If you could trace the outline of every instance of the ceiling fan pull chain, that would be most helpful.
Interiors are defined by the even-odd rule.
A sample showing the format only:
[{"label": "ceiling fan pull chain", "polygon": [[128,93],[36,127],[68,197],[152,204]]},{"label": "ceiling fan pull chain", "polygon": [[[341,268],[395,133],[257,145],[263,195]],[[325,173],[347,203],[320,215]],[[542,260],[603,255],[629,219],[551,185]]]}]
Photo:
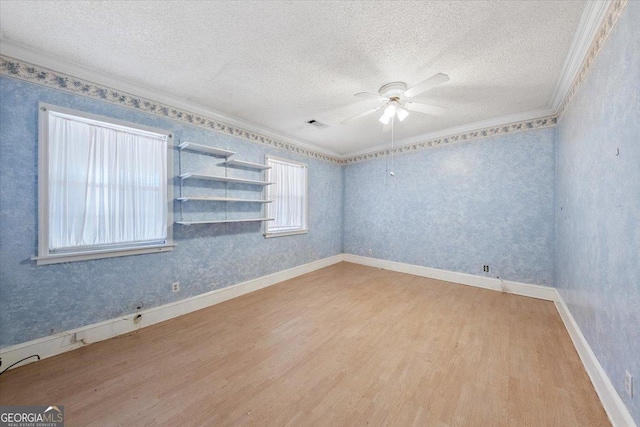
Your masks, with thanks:
[{"label": "ceiling fan pull chain", "polygon": [[394,166],[394,133],[395,115],[394,115],[391,120],[391,134],[392,138],[391,145],[391,169],[390,176],[395,177]]},{"label": "ceiling fan pull chain", "polygon": [[385,175],[384,173],[385,179],[385,186],[389,185],[388,184],[389,163],[389,156],[385,156]]}]

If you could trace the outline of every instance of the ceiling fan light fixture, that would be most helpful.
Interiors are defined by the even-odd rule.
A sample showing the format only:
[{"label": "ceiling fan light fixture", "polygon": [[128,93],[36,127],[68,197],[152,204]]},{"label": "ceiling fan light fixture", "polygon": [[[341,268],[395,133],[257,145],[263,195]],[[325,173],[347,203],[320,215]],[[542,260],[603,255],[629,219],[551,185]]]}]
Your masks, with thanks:
[{"label": "ceiling fan light fixture", "polygon": [[402,122],[409,114],[409,112],[403,108],[397,108],[397,112],[396,112],[398,119]]},{"label": "ceiling fan light fixture", "polygon": [[391,117],[396,113],[397,109],[396,105],[392,104],[391,104],[387,106],[384,111],[384,115]]},{"label": "ceiling fan light fixture", "polygon": [[441,116],[448,112],[446,108],[409,101],[412,98],[430,89],[438,86],[450,80],[446,74],[438,73],[425,80],[407,89],[407,85],[403,82],[393,82],[383,85],[379,90],[377,94],[374,93],[362,92],[355,94],[356,97],[378,100],[381,104],[355,116],[345,120],[340,124],[345,124],[368,115],[379,111],[384,108],[383,114],[379,121],[387,125],[391,119],[397,116],[399,121],[403,121],[413,111],[434,116]]}]

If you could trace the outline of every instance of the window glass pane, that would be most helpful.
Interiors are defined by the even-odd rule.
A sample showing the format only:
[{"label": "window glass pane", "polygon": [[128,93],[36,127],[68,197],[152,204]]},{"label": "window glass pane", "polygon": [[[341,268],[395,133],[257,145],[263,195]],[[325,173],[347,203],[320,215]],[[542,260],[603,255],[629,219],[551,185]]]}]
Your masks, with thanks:
[{"label": "window glass pane", "polygon": [[307,226],[306,221],[306,207],[307,187],[306,180],[307,169],[305,165],[278,160],[268,159],[267,164],[272,167],[269,171],[269,180],[275,183],[268,188],[268,198],[273,201],[268,206],[268,217],[275,220],[267,222],[267,233],[287,232],[301,230],[306,230]]},{"label": "window glass pane", "polygon": [[166,136],[66,115],[50,111],[48,140],[49,158],[49,251],[93,249],[112,246],[154,242],[163,243],[167,237],[167,141]]}]

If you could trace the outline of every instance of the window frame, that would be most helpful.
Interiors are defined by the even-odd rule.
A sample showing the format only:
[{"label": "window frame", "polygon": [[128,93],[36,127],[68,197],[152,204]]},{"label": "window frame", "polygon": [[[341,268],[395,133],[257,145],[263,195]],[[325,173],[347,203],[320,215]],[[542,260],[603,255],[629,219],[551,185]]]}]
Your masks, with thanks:
[{"label": "window frame", "polygon": [[[269,166],[269,161],[273,160],[274,161],[283,162],[304,167],[304,175],[305,181],[304,186],[305,190],[305,194],[303,206],[303,214],[304,228],[297,230],[291,230],[276,232],[268,231],[268,221],[265,221],[264,230],[264,237],[268,239],[269,238],[283,237],[288,236],[306,234],[309,232],[309,179],[308,166],[306,163],[300,162],[285,158],[278,157],[270,155],[265,155],[265,165]],[[267,169],[267,182],[273,182],[271,176],[271,169]],[[270,185],[266,190],[268,199],[270,196]],[[269,207],[266,207],[267,214]]]},{"label": "window frame", "polygon": [[[38,240],[38,255],[31,258],[38,266],[52,264],[153,253],[170,252],[176,246],[173,242],[173,137],[170,131],[146,126],[134,123],[41,102],[38,106]],[[166,169],[167,191],[167,236],[164,244],[151,245],[147,244],[114,244],[113,248],[90,249],[78,251],[66,251],[58,253],[51,253],[49,246],[49,112],[65,114],[118,126],[122,126],[167,136],[167,162]]]}]

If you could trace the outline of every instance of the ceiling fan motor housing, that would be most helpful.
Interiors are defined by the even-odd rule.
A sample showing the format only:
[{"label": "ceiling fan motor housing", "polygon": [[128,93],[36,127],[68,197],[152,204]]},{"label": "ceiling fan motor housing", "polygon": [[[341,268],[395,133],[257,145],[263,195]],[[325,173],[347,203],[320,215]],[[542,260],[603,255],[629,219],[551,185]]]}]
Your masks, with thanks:
[{"label": "ceiling fan motor housing", "polygon": [[407,85],[403,82],[393,82],[383,85],[379,90],[380,97],[381,96],[389,98],[394,97],[398,97],[404,93],[407,89]]},{"label": "ceiling fan motor housing", "polygon": [[384,113],[379,119],[385,126],[392,117],[397,117],[401,122],[409,115],[409,111],[413,111],[434,116],[441,116],[448,112],[446,108],[411,101],[412,98],[432,88],[440,85],[450,80],[446,74],[438,73],[415,85],[408,89],[406,83],[398,81],[385,84],[379,88],[378,94],[366,92],[357,93],[353,96],[369,99],[374,99],[381,103],[377,106],[345,120],[340,123],[344,124],[376,112],[381,109],[384,109]]}]

